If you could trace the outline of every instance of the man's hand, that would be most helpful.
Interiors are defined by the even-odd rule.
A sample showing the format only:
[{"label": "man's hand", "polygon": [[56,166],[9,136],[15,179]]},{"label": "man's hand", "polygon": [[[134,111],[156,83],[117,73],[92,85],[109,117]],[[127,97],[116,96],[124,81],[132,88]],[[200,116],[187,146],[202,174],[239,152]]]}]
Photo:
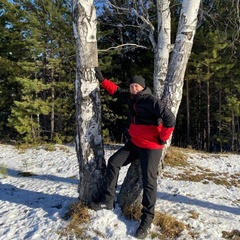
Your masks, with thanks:
[{"label": "man's hand", "polygon": [[95,75],[99,82],[101,82],[105,79],[102,74],[99,68],[97,67],[95,67]]},{"label": "man's hand", "polygon": [[164,141],[159,138],[161,137],[158,137],[158,142],[160,145],[164,145],[168,142],[166,141]]}]

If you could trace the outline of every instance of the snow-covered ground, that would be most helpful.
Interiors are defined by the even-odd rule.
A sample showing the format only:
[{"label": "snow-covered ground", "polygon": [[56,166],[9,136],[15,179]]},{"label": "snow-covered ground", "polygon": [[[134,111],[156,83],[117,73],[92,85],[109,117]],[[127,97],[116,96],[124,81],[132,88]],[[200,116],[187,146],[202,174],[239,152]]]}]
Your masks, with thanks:
[{"label": "snow-covered ground", "polygon": [[[58,231],[68,224],[64,217],[71,204],[77,202],[78,165],[74,146],[56,146],[56,151],[48,151],[43,148],[29,149],[25,151],[18,150],[12,145],[0,145],[0,240],[51,240],[64,239],[58,235]],[[165,177],[158,180],[158,186],[156,210],[172,216],[190,226],[190,230],[184,231],[178,239],[206,239],[215,240],[224,239],[221,232],[226,231],[240,230],[240,155],[213,155],[201,153],[189,153],[189,165],[184,168],[174,168],[167,166],[164,171]],[[90,210],[91,218],[88,228],[88,233],[91,239],[111,239],[115,240],[134,239],[133,234],[140,223],[125,219],[122,215],[118,205],[114,211],[104,210],[96,211]],[[225,178],[229,183],[234,182],[235,186],[233,184],[229,186],[219,185],[210,180],[197,182],[180,180],[176,178],[188,168],[193,175],[204,172],[218,174],[220,179]],[[127,167],[123,167],[119,179],[119,186],[123,181]],[[115,151],[106,147],[105,151],[106,159]],[[22,172],[31,172],[33,176],[22,176]],[[196,218],[191,217],[193,212],[197,214]],[[190,231],[194,233],[191,238]],[[97,234],[98,230],[102,234]]]}]

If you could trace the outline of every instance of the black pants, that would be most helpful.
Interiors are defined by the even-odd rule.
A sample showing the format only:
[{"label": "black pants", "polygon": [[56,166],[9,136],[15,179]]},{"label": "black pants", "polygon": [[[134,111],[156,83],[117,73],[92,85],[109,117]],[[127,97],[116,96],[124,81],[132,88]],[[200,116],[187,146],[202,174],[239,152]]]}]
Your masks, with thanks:
[{"label": "black pants", "polygon": [[143,186],[143,196],[142,203],[143,207],[142,212],[142,222],[146,222],[146,224],[151,224],[154,216],[154,210],[156,201],[157,183],[157,175],[159,162],[162,154],[162,149],[148,149],[140,148],[136,146],[130,141],[129,141],[121,148],[109,158],[108,163],[106,175],[106,196],[105,194],[106,201],[113,201],[115,194],[115,190],[117,183],[118,178],[121,167],[129,164],[135,160],[139,158],[141,163]]}]

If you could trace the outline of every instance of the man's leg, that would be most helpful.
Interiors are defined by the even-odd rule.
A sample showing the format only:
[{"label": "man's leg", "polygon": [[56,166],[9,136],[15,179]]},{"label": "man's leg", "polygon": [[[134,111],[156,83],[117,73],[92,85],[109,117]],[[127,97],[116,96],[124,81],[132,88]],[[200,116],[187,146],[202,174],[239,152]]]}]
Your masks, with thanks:
[{"label": "man's leg", "polygon": [[157,177],[158,167],[162,153],[162,149],[140,149],[140,159],[142,171],[143,183],[143,193],[142,206],[143,204],[142,212],[141,223],[136,233],[137,237],[141,238],[141,237],[145,238],[146,237],[148,228],[150,227],[154,217],[154,212],[156,200],[157,184]]},{"label": "man's leg", "polygon": [[129,141],[109,158],[107,166],[105,188],[103,201],[98,204],[93,204],[96,205],[91,207],[96,210],[104,208],[111,209],[113,208],[115,194],[117,182],[119,174],[119,172],[122,166],[126,166],[127,165],[139,157],[139,154],[135,146]]}]

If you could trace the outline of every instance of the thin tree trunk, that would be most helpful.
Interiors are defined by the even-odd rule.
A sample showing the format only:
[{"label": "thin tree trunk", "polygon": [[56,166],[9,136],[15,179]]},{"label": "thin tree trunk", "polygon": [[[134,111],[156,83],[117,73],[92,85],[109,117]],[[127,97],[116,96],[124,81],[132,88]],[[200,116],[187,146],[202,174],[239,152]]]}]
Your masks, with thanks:
[{"label": "thin tree trunk", "polygon": [[231,120],[232,126],[232,139],[231,143],[232,141],[231,146],[231,151],[233,151],[234,153],[235,149],[235,138],[236,134],[235,127],[235,115],[233,111],[232,112],[232,122]]},{"label": "thin tree trunk", "polygon": [[189,82],[188,77],[185,82],[186,82],[186,101],[187,117],[187,145],[190,146],[192,145],[191,137],[190,128],[191,124],[190,126],[190,113],[189,98]]},{"label": "thin tree trunk", "polygon": [[54,103],[55,99],[55,95],[54,80],[54,68],[52,68],[51,71],[51,134],[50,138],[52,142],[53,141],[54,133],[55,115],[55,108]]},{"label": "thin tree trunk", "polygon": [[[47,84],[47,59],[46,54],[44,51],[42,58],[42,80],[44,85]],[[47,116],[45,115],[43,115],[43,126],[44,126],[43,128],[48,130],[49,128],[47,121]],[[46,101],[47,97],[47,95],[46,90],[43,90],[43,100]]]},{"label": "thin tree trunk", "polygon": [[207,81],[207,87],[206,91],[207,99],[207,136],[206,141],[207,139],[206,145],[208,153],[210,150],[210,133],[211,135],[210,128],[210,96],[209,85],[209,81]]},{"label": "thin tree trunk", "polygon": [[[222,143],[222,139],[220,138],[222,138],[221,134],[222,124],[222,116],[221,118],[222,114],[222,89],[220,89],[219,92],[219,117],[220,115],[219,120],[219,128],[218,126],[219,130],[218,135],[219,136],[220,152],[224,151],[223,150]],[[220,80],[220,87],[221,85],[221,78]]]},{"label": "thin tree trunk", "polygon": [[[202,126],[202,119],[200,119],[200,117],[197,120],[197,127],[196,131],[197,135],[197,147],[198,151],[200,148],[202,151],[203,132],[203,130],[204,130]],[[199,82],[198,87],[198,116],[202,116],[201,115],[201,109],[202,95],[201,97],[202,89],[201,82]]]},{"label": "thin tree trunk", "polygon": [[236,135],[237,133],[236,140],[236,150],[239,154],[240,150],[240,119],[238,115],[236,119],[237,123],[237,131]]}]

